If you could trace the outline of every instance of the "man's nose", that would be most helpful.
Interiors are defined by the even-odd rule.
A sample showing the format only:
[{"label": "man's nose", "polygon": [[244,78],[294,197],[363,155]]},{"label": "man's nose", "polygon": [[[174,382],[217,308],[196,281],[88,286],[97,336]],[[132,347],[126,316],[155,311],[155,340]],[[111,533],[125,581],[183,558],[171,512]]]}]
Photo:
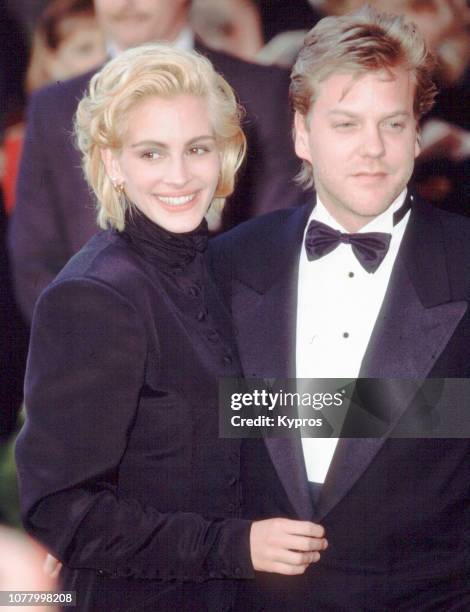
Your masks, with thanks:
[{"label": "man's nose", "polygon": [[375,125],[365,126],[363,137],[362,148],[363,155],[376,158],[382,157],[385,152],[384,138],[379,126]]}]

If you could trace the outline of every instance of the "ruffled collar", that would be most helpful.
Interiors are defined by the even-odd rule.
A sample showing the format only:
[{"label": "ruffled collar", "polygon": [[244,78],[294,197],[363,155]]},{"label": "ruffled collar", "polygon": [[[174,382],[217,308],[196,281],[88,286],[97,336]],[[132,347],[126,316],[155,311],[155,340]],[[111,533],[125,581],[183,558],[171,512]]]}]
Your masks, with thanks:
[{"label": "ruffled collar", "polygon": [[166,230],[152,221],[137,209],[133,208],[132,212],[126,214],[125,228],[121,233],[122,237],[149,260],[169,265],[171,267],[185,267],[194,260],[197,254],[205,251],[208,241],[208,228],[205,218],[195,230],[185,233],[173,233]]}]

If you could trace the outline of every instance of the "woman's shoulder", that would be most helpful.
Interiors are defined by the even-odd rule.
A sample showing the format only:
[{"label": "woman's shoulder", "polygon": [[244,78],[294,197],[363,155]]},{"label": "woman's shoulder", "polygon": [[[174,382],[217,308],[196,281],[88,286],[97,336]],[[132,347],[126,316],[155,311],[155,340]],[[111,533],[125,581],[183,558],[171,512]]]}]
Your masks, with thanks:
[{"label": "woman's shoulder", "polygon": [[149,287],[150,281],[147,271],[140,257],[127,243],[118,232],[112,230],[100,231],[88,241],[77,254],[73,256],[46,290],[50,290],[64,284],[71,285],[79,285],[96,286],[97,290],[108,290],[134,302],[134,298]]}]

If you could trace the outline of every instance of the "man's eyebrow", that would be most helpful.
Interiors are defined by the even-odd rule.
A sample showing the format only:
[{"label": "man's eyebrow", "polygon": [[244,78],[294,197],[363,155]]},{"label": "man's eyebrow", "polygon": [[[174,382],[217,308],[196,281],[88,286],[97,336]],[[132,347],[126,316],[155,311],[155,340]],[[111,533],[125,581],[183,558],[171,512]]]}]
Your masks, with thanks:
[{"label": "man's eyebrow", "polygon": [[[351,111],[340,109],[333,109],[328,112],[329,115],[340,115],[347,116],[352,118],[356,118],[360,116],[360,114],[355,113]],[[411,116],[411,112],[404,110],[398,110],[387,114],[382,117],[385,119],[398,116],[407,116],[407,117]]]},{"label": "man's eyebrow", "polygon": [[[153,146],[165,149],[169,149],[169,144],[161,142],[152,140],[144,140],[138,142],[131,145],[132,148]],[[202,134],[204,135],[197,136],[191,139],[185,143],[185,146],[188,146],[197,142],[205,140],[209,140],[214,141],[216,136],[209,134]]]},{"label": "man's eyebrow", "polygon": [[329,115],[346,115],[346,116],[354,118],[359,116],[358,114],[345,110],[337,109],[333,109],[328,112]]}]

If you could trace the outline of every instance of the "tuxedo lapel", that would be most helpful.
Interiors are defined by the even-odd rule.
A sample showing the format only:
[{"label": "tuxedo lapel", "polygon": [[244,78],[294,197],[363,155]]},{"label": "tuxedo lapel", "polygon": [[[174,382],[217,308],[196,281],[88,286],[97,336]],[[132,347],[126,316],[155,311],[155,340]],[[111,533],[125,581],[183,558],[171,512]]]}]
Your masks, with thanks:
[{"label": "tuxedo lapel", "polygon": [[[289,213],[289,217],[278,224],[270,227],[268,235],[260,238],[258,244],[265,246],[262,253],[245,253],[247,260],[245,266],[241,266],[232,287],[232,306],[240,355],[244,374],[250,378],[284,378],[295,377],[295,350],[298,265],[304,230],[312,206],[305,206]],[[298,517],[306,520],[312,517],[312,508],[300,438],[267,438],[265,442],[273,464],[289,499]],[[258,261],[254,267],[252,261]]]},{"label": "tuxedo lapel", "polygon": [[239,349],[245,376],[253,378],[285,378],[295,376],[295,344],[298,270],[300,250],[305,225],[311,210],[311,206],[304,206],[283,215],[268,215],[267,220],[272,222],[263,224],[264,236],[260,233],[257,240],[248,245],[233,275],[232,286],[232,308]]},{"label": "tuxedo lapel", "polygon": [[239,350],[245,376],[251,378],[285,378],[293,375],[295,368],[294,360],[295,356],[295,313],[296,301],[292,293],[292,288],[296,274],[295,270],[291,278],[283,278],[267,289],[265,293],[261,293],[239,281],[234,281],[233,288],[232,303]]},{"label": "tuxedo lapel", "polygon": [[[385,299],[378,317],[361,367],[360,378],[371,378],[384,379],[382,386],[383,403],[387,408],[393,425],[403,413],[417,389],[412,380],[407,385],[395,383],[392,379],[422,379],[427,377],[435,362],[446,346],[467,308],[467,302],[451,300],[447,266],[440,224],[433,221],[432,209],[423,209],[426,205],[417,203],[413,208],[407,229],[394,267]],[[318,515],[319,520],[348,492],[382,447],[387,437],[386,433],[380,438],[343,438],[339,443],[319,500]],[[423,239],[426,235],[426,247]]]}]

